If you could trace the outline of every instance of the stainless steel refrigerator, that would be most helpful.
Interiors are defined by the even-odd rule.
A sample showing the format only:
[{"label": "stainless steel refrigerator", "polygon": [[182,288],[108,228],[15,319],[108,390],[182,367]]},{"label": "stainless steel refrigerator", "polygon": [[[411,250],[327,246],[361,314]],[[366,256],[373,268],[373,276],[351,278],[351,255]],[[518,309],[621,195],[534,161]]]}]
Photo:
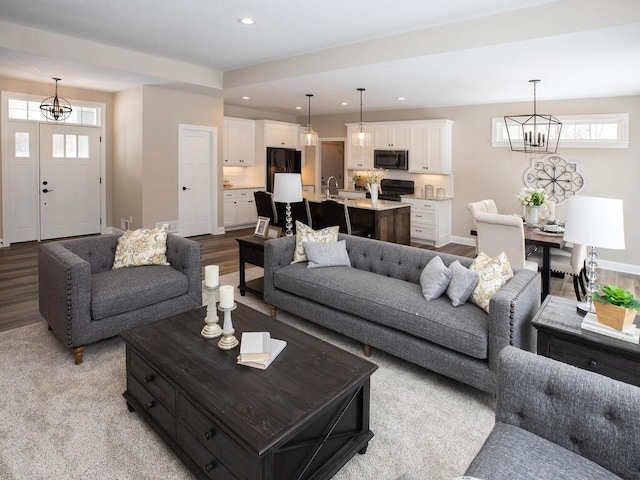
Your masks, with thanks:
[{"label": "stainless steel refrigerator", "polygon": [[301,151],[293,149],[269,147],[267,147],[266,176],[267,181],[266,186],[268,192],[273,192],[274,179],[275,173],[301,173]]}]

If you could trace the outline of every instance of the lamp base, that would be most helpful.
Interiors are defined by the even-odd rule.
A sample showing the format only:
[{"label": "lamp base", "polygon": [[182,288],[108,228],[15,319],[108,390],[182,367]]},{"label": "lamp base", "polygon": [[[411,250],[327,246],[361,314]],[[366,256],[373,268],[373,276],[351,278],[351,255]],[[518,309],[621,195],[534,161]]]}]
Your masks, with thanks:
[{"label": "lamp base", "polygon": [[593,305],[586,302],[578,302],[576,306],[576,310],[580,313],[584,314],[591,313],[595,313],[595,308]]}]

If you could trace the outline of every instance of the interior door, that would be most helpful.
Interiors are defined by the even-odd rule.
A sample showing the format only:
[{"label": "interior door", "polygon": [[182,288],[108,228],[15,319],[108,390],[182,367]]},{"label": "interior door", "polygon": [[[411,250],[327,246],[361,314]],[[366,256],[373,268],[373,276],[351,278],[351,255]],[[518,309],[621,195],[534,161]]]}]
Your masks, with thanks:
[{"label": "interior door", "polygon": [[211,167],[213,163],[214,131],[210,128],[180,125],[179,131],[179,230],[181,235],[186,237],[211,233]]},{"label": "interior door", "polygon": [[100,233],[100,132],[98,128],[49,124],[41,124],[40,129],[40,239],[47,239]]}]

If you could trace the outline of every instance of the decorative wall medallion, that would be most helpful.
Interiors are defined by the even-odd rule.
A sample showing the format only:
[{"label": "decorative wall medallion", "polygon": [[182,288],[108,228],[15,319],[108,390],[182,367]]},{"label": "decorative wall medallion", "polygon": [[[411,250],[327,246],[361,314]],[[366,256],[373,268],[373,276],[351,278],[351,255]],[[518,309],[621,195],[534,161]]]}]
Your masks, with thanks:
[{"label": "decorative wall medallion", "polygon": [[524,172],[524,182],[526,186],[534,188],[543,188],[549,196],[549,200],[553,201],[558,205],[563,204],[569,197],[577,194],[585,188],[585,180],[578,167],[578,162],[570,161],[559,155],[554,154],[545,156],[541,159],[533,159],[531,167]]}]

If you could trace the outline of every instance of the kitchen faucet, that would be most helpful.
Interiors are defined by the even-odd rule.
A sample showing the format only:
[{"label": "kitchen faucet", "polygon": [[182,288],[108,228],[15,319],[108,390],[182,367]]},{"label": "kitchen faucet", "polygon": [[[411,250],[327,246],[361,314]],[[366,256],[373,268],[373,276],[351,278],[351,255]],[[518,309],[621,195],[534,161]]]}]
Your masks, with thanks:
[{"label": "kitchen faucet", "polygon": [[336,188],[337,190],[339,188],[337,178],[334,176],[330,176],[327,181],[326,184],[326,198],[329,199],[331,198],[330,187],[330,180],[333,179],[334,179]]}]

